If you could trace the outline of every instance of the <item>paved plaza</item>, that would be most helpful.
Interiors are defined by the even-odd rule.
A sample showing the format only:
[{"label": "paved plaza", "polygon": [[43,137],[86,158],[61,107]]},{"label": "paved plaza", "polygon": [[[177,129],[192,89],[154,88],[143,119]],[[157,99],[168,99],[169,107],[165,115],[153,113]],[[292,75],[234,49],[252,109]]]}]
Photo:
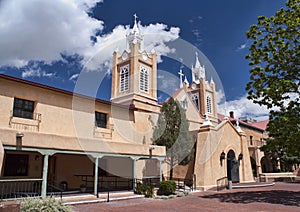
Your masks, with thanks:
[{"label": "paved plaza", "polygon": [[273,186],[267,187],[251,188],[237,189],[231,190],[199,192],[191,193],[187,196],[168,200],[148,199],[146,198],[131,200],[118,201],[106,203],[86,204],[73,206],[74,211],[79,212],[90,211],[88,212],[107,211],[113,212],[150,211],[158,212],[161,211],[179,211],[181,212],[204,211],[278,211],[285,212],[300,211],[300,183],[288,183],[278,182]]}]

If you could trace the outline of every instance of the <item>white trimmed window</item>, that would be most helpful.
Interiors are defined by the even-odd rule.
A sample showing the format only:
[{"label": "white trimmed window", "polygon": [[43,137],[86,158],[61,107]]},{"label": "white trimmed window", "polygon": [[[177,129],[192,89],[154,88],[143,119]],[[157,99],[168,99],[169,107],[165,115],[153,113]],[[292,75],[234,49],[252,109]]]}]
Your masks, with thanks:
[{"label": "white trimmed window", "polygon": [[211,94],[208,94],[206,98],[207,106],[207,112],[209,113],[213,113],[212,108],[212,99]]},{"label": "white trimmed window", "polygon": [[187,98],[184,98],[182,102],[181,100],[181,105],[184,110],[186,110],[188,106]]},{"label": "white trimmed window", "polygon": [[198,93],[195,93],[194,95],[193,93],[191,97],[193,102],[198,110],[199,110],[200,107],[199,102],[199,98]]},{"label": "white trimmed window", "polygon": [[140,91],[149,92],[149,75],[148,68],[145,67],[141,65],[140,68],[140,79],[139,83],[140,87]]},{"label": "white trimmed window", "polygon": [[120,92],[123,92],[128,90],[129,88],[129,65],[124,65],[126,66],[122,66],[120,69]]}]

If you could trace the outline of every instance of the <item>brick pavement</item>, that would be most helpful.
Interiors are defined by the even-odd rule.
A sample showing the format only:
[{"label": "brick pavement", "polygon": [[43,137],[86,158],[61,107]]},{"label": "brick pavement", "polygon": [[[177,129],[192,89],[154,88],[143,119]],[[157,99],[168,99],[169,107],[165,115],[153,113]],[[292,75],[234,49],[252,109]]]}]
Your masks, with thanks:
[{"label": "brick pavement", "polygon": [[273,186],[269,187],[249,188],[229,190],[224,190],[219,192],[211,191],[193,193],[187,196],[168,200],[147,199],[145,198],[141,199],[120,201],[106,203],[102,203],[79,205],[73,206],[74,211],[79,212],[86,212],[84,211],[93,212],[103,211],[118,212],[139,212],[156,211],[154,212],[176,211],[180,212],[185,211],[189,212],[208,211],[273,211],[283,211],[285,212],[300,211],[300,183],[286,183],[278,182]]}]

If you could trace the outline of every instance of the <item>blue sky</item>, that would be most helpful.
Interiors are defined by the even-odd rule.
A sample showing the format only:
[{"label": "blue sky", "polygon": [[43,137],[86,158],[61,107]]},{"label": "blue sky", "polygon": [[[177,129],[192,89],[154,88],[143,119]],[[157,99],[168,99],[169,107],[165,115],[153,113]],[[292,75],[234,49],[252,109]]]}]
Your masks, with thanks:
[{"label": "blue sky", "polygon": [[[0,73],[72,91],[83,67],[88,63],[91,69],[104,73],[103,83],[97,94],[99,98],[109,99],[110,87],[110,73],[112,52],[117,48],[121,51],[123,47],[118,47],[116,41],[124,39],[126,34],[133,23],[133,14],[137,13],[142,33],[148,33],[158,35],[149,39],[145,44],[149,49],[153,47],[162,59],[158,68],[176,74],[181,66],[186,75],[190,78],[190,70],[178,61],[173,61],[163,56],[173,51],[165,44],[179,38],[190,43],[197,48],[206,56],[217,72],[224,88],[221,95],[225,94],[227,105],[227,110],[235,110],[237,115],[265,116],[267,112],[266,108],[261,108],[246,100],[245,86],[249,79],[249,67],[247,62],[244,58],[247,53],[249,45],[246,39],[245,33],[251,24],[255,24],[259,15],[272,16],[279,8],[284,6],[285,1],[263,0],[230,0],[226,1],[218,0],[193,0],[189,1],[165,0],[153,0],[148,2],[139,0],[56,0],[1,0],[0,5]],[[93,64],[89,60],[100,52],[99,60]],[[169,83],[177,86],[180,82],[171,81]],[[155,45],[151,46],[152,41]]]}]

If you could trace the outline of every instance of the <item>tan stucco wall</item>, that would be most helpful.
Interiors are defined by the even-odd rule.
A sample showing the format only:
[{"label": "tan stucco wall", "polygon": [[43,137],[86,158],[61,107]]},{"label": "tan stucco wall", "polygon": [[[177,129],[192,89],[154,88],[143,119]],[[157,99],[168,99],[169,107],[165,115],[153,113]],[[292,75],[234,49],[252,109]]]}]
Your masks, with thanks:
[{"label": "tan stucco wall", "polygon": [[[51,148],[69,150],[101,151],[126,154],[149,155],[149,146],[152,133],[152,126],[148,119],[150,115],[154,121],[158,115],[147,112],[134,111],[125,108],[114,106],[87,98],[69,95],[61,92],[55,91],[0,78],[0,126],[1,134],[0,139],[4,145],[16,145],[16,132],[23,132],[22,145],[29,147],[34,147]],[[41,114],[41,121],[11,117],[11,112],[13,108],[14,97],[35,101],[35,108],[34,112]],[[94,128],[95,111],[103,112],[108,114],[108,118],[107,129]],[[165,152],[164,147],[156,147],[152,154],[164,156]]]},{"label": "tan stucco wall", "polygon": [[[262,142],[265,142],[262,140],[268,137],[268,134],[261,131],[255,130],[251,128],[243,127],[243,125],[241,125],[241,129],[245,132],[248,145],[249,149],[250,156],[256,161],[257,174],[261,174],[262,173],[261,164],[261,160],[263,156],[264,158],[264,152],[259,149],[263,144]],[[251,145],[250,138],[252,135],[252,143]]]},{"label": "tan stucco wall", "polygon": [[227,176],[227,167],[226,160],[220,161],[220,154],[224,151],[227,156],[229,150],[235,151],[236,158],[241,152],[244,156],[243,159],[240,163],[239,171],[240,173],[240,182],[249,182],[253,181],[253,176],[252,176],[250,160],[246,141],[244,135],[237,132],[229,121],[224,121],[216,127],[205,127],[200,129],[200,133],[198,135],[195,163],[195,167],[196,183],[197,188],[204,190],[216,186],[216,181],[221,178]]}]

